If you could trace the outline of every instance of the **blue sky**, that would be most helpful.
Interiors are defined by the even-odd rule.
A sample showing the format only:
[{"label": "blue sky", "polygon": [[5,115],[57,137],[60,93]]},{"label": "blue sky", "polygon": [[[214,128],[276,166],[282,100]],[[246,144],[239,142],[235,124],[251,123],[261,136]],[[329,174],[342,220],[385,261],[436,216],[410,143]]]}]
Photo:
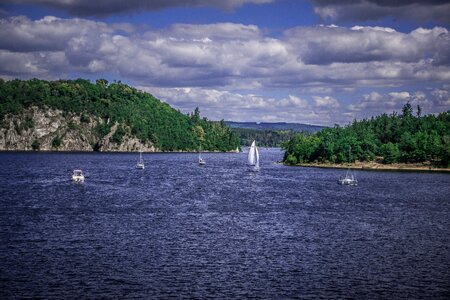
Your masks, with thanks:
[{"label": "blue sky", "polygon": [[4,0],[0,6],[0,77],[7,80],[17,78],[67,79],[76,78],[119,80],[151,93],[186,113],[198,106],[205,117],[215,120],[294,122],[324,125],[342,124],[386,112],[399,111],[406,102],[421,106],[424,113],[435,113],[450,110],[450,0],[410,1],[352,0],[339,2],[327,0],[300,1],[288,0],[97,0],[60,1],[54,0]]}]

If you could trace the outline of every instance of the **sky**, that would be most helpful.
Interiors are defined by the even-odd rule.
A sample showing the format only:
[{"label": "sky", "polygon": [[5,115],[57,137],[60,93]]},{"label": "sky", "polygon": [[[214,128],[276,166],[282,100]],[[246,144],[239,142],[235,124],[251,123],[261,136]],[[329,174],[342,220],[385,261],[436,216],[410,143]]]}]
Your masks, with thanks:
[{"label": "sky", "polygon": [[384,113],[399,112],[405,103],[421,106],[423,114],[432,114],[450,110],[450,1],[438,0],[419,1],[409,0],[342,0],[121,0],[1,0],[0,5],[0,78],[7,80],[36,78],[50,80],[85,78],[94,81],[99,78],[123,82],[150,93],[184,113],[192,112],[198,106],[202,115],[212,120],[267,122],[291,122],[330,126],[337,124],[344,125],[356,119],[368,118]]}]

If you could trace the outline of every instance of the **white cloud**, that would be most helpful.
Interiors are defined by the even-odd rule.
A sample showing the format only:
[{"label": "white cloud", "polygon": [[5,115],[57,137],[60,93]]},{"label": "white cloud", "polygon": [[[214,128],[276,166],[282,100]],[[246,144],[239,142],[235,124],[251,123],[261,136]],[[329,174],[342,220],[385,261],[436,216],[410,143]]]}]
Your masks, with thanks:
[{"label": "white cloud", "polygon": [[297,53],[298,59],[307,64],[329,64],[338,62],[351,63],[381,61],[393,61],[406,63],[417,62],[427,59],[431,59],[448,62],[441,58],[448,52],[450,45],[450,35],[447,29],[440,27],[436,27],[430,30],[418,29],[408,34],[399,32],[389,28],[356,26],[351,28],[332,26],[316,26],[314,27],[297,27],[286,31],[285,35],[289,44],[295,47],[292,51]]},{"label": "white cloud", "polygon": [[335,98],[328,96],[320,97],[322,96],[315,96],[311,97],[313,98],[316,107],[325,108],[332,108],[332,109],[341,107],[340,106],[339,103]]},{"label": "white cloud", "polygon": [[440,89],[435,89],[429,93],[422,91],[409,92],[405,91],[384,93],[372,92],[371,93],[362,95],[361,99],[355,103],[347,106],[347,110],[354,119],[366,118],[384,113],[390,114],[394,111],[400,113],[403,106],[408,102],[415,108],[420,105],[423,114],[437,113],[442,112],[445,108],[450,109],[450,95],[448,90]]},{"label": "white cloud", "polygon": [[[34,21],[23,16],[0,20],[0,49],[20,57],[22,53],[32,54],[31,63],[39,66],[41,73],[52,73],[54,64],[47,65],[32,53],[39,52],[48,54],[62,51],[68,63],[64,65],[67,73],[76,72],[81,73],[104,72],[148,85],[175,86],[199,86],[248,88],[267,87],[335,88],[352,89],[358,86],[403,84],[421,81],[445,81],[450,79],[449,57],[450,35],[446,28],[418,29],[408,34],[400,33],[390,29],[374,27],[358,27],[348,28],[333,26],[299,27],[287,30],[284,36],[277,39],[266,36],[257,26],[229,23],[210,24],[206,25],[177,24],[165,29],[140,31],[130,24],[109,24],[81,19],[64,19],[49,17]],[[11,74],[0,64],[0,72],[4,77]],[[26,68],[17,67],[26,73]]]},{"label": "white cloud", "polygon": [[330,107],[316,105],[315,101],[311,101],[294,95],[288,95],[284,97],[271,97],[260,95],[251,94],[235,93],[213,89],[193,88],[169,88],[147,87],[141,86],[140,89],[147,91],[185,113],[192,112],[195,107],[199,107],[202,114],[213,120],[218,120],[222,119],[238,121],[296,122],[323,125],[332,125],[336,122],[347,122],[349,119],[336,114],[336,108],[335,99],[328,97],[324,97],[325,101],[333,103]]},{"label": "white cloud", "polygon": [[431,93],[431,94],[433,97],[433,99],[432,100],[437,107],[445,109],[450,110],[450,93],[449,89],[434,89]]},{"label": "white cloud", "polygon": [[[162,29],[149,29],[126,23],[110,24],[82,19],[64,19],[48,17],[33,21],[25,17],[14,17],[0,20],[0,78],[28,78],[32,77],[51,78],[78,76],[111,77],[142,86],[152,86],[160,88],[157,96],[166,97],[173,93],[168,102],[182,109],[192,111],[193,107],[200,106],[209,118],[243,120],[284,120],[325,124],[347,121],[350,115],[364,115],[397,108],[407,101],[425,101],[412,92],[417,85],[427,85],[437,90],[432,98],[429,90],[426,94],[430,106],[441,109],[448,107],[448,95],[438,89],[450,81],[450,35],[446,28],[438,27],[430,29],[419,28],[409,33],[401,33],[389,28],[373,27],[357,27],[349,28],[333,26],[298,27],[288,30],[279,38],[271,37],[254,25],[227,23],[197,25],[189,24],[178,24]],[[345,111],[341,101],[343,93],[356,98],[359,89],[374,90],[362,96]],[[287,96],[277,98],[264,96],[270,89]],[[391,94],[381,91],[390,88]],[[339,98],[332,92],[340,92]]]}]

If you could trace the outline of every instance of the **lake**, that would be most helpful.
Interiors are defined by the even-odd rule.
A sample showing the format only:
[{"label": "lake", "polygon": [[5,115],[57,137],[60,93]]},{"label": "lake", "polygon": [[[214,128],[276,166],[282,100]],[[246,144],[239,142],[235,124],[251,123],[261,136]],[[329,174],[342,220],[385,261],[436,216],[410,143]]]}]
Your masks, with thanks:
[{"label": "lake", "polygon": [[[73,298],[201,298],[238,299],[245,298],[282,299],[298,298],[415,299],[448,299],[450,292],[450,174],[405,172],[357,171],[359,186],[339,186],[336,181],[346,170],[288,167],[277,163],[284,154],[278,149],[260,149],[261,171],[255,174],[247,170],[245,153],[203,153],[207,165],[199,167],[195,153],[170,153],[142,154],[146,164],[145,170],[134,169],[139,154],[132,153],[0,153],[0,298],[43,298],[50,299]],[[82,185],[70,181],[72,170],[79,168],[85,172],[86,180]]]}]

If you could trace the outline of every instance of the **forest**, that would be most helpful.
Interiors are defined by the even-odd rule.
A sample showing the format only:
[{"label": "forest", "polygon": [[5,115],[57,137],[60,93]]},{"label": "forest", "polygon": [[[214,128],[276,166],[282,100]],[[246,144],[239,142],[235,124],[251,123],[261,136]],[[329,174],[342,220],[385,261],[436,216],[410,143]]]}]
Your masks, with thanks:
[{"label": "forest", "polygon": [[273,123],[257,122],[240,122],[224,121],[230,127],[232,131],[238,135],[243,146],[250,146],[253,140],[257,140],[257,145],[265,147],[280,147],[284,142],[288,141],[295,136],[296,133],[300,132],[311,133],[318,131],[326,127],[299,123],[293,123],[277,122]]},{"label": "forest", "polygon": [[[104,79],[99,79],[94,83],[84,79],[48,81],[36,79],[7,81],[0,79],[0,118],[2,122],[7,114],[18,114],[28,107],[33,106],[53,108],[68,112],[79,114],[82,123],[90,115],[102,118],[105,122],[97,126],[96,131],[100,137],[106,135],[114,123],[124,124],[131,128],[131,133],[143,142],[150,141],[163,151],[174,151],[183,150],[192,151],[201,148],[208,151],[229,151],[237,148],[240,144],[238,136],[231,131],[224,121],[214,122],[201,117],[198,107],[193,113],[185,115],[157,99],[148,93],[140,91],[119,81],[111,83]],[[114,134],[114,138],[118,143],[121,139],[121,135],[125,134],[124,130],[120,129]]]},{"label": "forest", "polygon": [[323,163],[344,163],[358,161],[377,161],[385,164],[400,163],[429,163],[436,166],[448,167],[450,163],[450,110],[436,115],[421,115],[421,107],[417,106],[416,113],[409,102],[402,107],[402,113],[383,114],[369,119],[357,120],[344,127],[337,125],[331,128],[326,128],[314,134],[298,134],[289,141],[283,144],[285,152],[284,163],[291,165],[314,162]]},{"label": "forest", "polygon": [[238,135],[243,146],[250,146],[253,140],[257,141],[257,146],[268,147],[280,147],[284,142],[288,141],[293,138],[296,132],[289,130],[277,130],[267,129],[263,130],[246,128],[233,128],[232,126],[231,131]]}]

